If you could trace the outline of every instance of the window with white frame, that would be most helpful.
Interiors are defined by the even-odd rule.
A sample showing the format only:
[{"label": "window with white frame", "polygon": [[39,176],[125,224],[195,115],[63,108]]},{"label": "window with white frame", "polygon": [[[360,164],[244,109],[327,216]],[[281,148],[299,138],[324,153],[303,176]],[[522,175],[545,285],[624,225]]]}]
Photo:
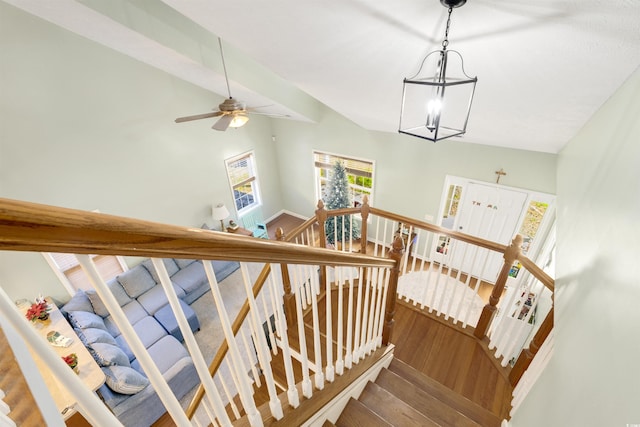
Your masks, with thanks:
[{"label": "window with white frame", "polygon": [[[89,278],[78,262],[75,254],[61,253],[43,253],[43,255],[71,296],[79,289],[88,290],[94,288]],[[101,276],[106,282],[127,270],[127,266],[122,257],[106,255],[91,255],[92,260]]]},{"label": "window with white frame", "polygon": [[349,184],[350,198],[354,207],[359,207],[362,203],[364,195],[368,196],[369,204],[372,204],[372,200],[374,179],[374,162],[371,160],[361,159],[318,151],[313,151],[314,158],[316,189],[316,197],[325,201],[327,196],[326,191],[333,172],[335,163],[342,162],[346,169],[347,177]]},{"label": "window with white frame", "polygon": [[253,151],[226,160],[227,173],[233,194],[236,211],[240,215],[253,207],[260,205],[260,200],[257,170]]}]

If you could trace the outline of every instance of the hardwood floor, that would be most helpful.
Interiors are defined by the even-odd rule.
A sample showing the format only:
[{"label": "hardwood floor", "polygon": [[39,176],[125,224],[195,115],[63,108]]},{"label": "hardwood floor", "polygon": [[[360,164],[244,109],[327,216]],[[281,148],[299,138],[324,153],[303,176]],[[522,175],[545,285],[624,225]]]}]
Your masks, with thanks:
[{"label": "hardwood floor", "polygon": [[3,400],[11,409],[8,415],[18,426],[42,426],[46,425],[32,395],[28,385],[16,360],[13,352],[7,340],[3,330],[0,328],[0,372],[0,390],[4,390],[5,396]]},{"label": "hardwood floor", "polygon": [[460,332],[458,328],[442,320],[434,318],[403,302],[399,302],[396,307],[395,323],[391,341],[396,347],[395,357],[442,384],[500,417],[507,418],[510,407],[512,389],[508,380],[508,368],[501,368],[484,347],[486,344],[478,343],[472,334],[471,328],[468,332]]}]

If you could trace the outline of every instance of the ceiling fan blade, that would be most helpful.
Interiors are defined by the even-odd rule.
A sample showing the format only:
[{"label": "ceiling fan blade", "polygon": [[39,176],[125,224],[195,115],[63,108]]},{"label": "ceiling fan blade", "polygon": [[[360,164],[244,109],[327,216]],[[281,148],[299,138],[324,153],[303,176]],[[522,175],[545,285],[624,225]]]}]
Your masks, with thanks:
[{"label": "ceiling fan blade", "polygon": [[220,131],[224,131],[228,128],[231,123],[233,119],[233,115],[231,114],[226,114],[221,117],[212,127],[212,129]]},{"label": "ceiling fan blade", "polygon": [[216,111],[216,112],[200,114],[196,115],[188,116],[177,118],[175,120],[176,123],[180,123],[188,121],[203,119],[207,118],[216,117],[222,115],[223,113],[219,111]]},{"label": "ceiling fan blade", "polygon": [[274,113],[259,112],[255,111],[247,110],[246,112],[249,114],[260,115],[272,117],[281,118],[287,118],[291,116],[289,115]]}]

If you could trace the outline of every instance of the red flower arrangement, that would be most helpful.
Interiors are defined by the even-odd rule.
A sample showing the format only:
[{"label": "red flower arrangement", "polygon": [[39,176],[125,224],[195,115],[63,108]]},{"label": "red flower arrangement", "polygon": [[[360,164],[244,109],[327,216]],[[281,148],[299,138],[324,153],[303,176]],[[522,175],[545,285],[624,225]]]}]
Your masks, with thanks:
[{"label": "red flower arrangement", "polygon": [[31,321],[42,320],[47,320],[49,316],[49,310],[48,305],[46,301],[42,301],[37,303],[32,304],[25,314],[26,318]]},{"label": "red flower arrangement", "polygon": [[72,353],[70,354],[62,357],[66,364],[73,369],[73,368],[77,367],[78,363],[78,358],[76,353]]}]

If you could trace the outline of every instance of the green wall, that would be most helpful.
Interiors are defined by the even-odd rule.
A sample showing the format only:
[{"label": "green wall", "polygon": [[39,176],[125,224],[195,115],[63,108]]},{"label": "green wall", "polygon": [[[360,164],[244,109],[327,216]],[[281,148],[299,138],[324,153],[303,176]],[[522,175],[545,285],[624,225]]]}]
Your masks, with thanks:
[{"label": "green wall", "polygon": [[501,184],[555,194],[556,172],[556,156],[552,154],[502,148],[466,143],[459,140],[447,140],[435,143],[404,135],[369,131],[365,130],[327,108],[319,124],[282,121],[274,121],[274,131],[277,141],[278,158],[283,170],[281,186],[283,201],[286,208],[308,215],[312,215],[316,205],[312,153],[314,149],[375,160],[375,187],[372,206],[424,220],[425,215],[437,216],[443,185],[447,174],[491,182],[495,182],[496,176],[494,172],[502,168],[509,174],[501,179]]},{"label": "green wall", "polygon": [[511,422],[512,427],[545,426],[581,426],[588,427],[636,425],[640,423],[640,335],[637,328],[640,323],[640,268],[638,263],[640,230],[640,68],[587,124],[560,154],[558,168],[558,238],[554,354],[548,366]]},{"label": "green wall", "polygon": [[[267,218],[281,210],[280,179],[271,134],[271,120],[258,116],[252,118],[249,126],[224,132],[211,131],[212,122],[173,123],[176,117],[209,111],[220,102],[221,98],[130,58],[87,40],[0,2],[0,157],[0,197],[16,199],[106,213],[186,226],[199,226],[205,222],[214,225],[210,215],[213,203],[223,202],[231,209],[233,202],[223,159],[255,149],[264,200],[263,213]],[[39,292],[66,299],[66,293],[40,254],[2,252],[0,256],[0,284],[12,298],[34,298]]]}]

